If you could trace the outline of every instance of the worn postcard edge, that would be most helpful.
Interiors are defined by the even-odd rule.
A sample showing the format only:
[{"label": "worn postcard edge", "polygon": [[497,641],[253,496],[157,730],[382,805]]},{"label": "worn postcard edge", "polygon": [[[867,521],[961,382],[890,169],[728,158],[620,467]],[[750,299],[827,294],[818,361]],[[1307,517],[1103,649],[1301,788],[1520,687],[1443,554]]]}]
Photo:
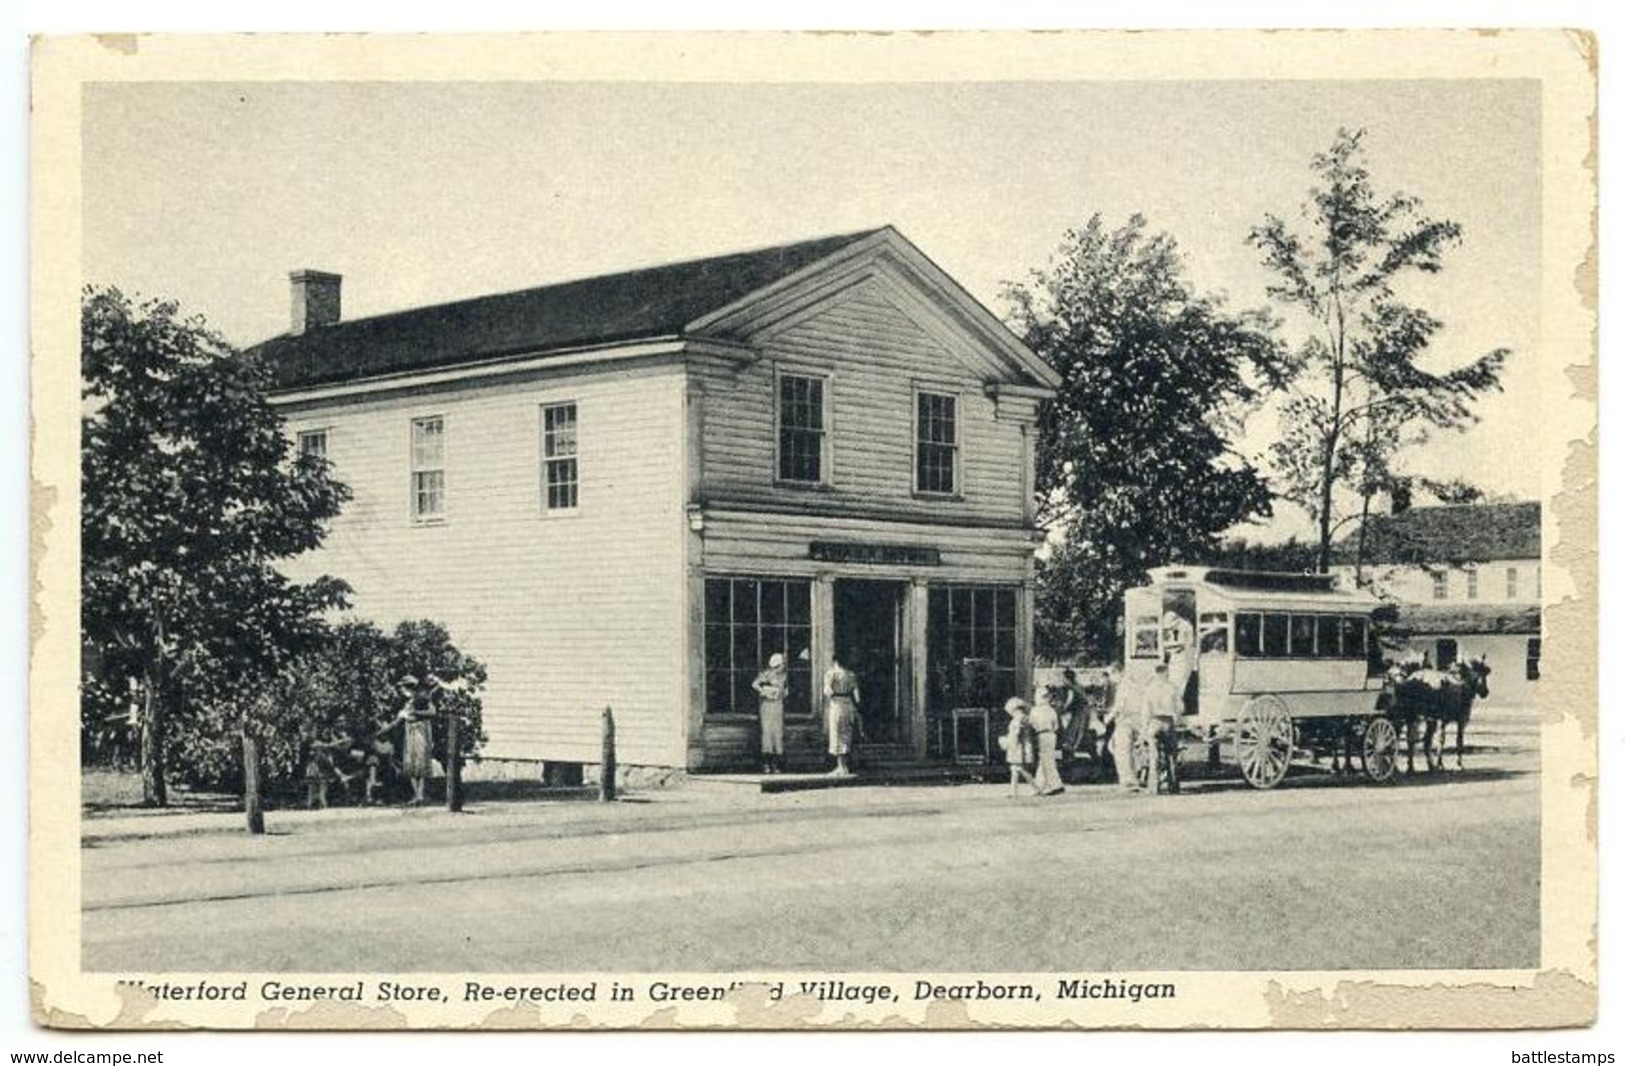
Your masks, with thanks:
[{"label": "worn postcard edge", "polygon": [[[875,34],[623,34],[424,37],[356,36],[105,36],[35,40],[32,57],[32,394],[30,759],[30,957],[33,1018],[40,1025],[65,1028],[452,1029],[1193,1028],[1530,1028],[1583,1026],[1595,1020],[1597,997],[1597,686],[1596,39],[1584,31],[1386,31],[1382,30]],[[790,974],[722,975],[746,982],[721,1003],[599,1005],[589,1012],[543,1013],[538,1007],[456,1013],[321,1004],[309,1010],[269,1009],[252,1014],[166,1001],[79,969],[78,564],[77,320],[80,285],[80,87],[91,82],[166,80],[446,81],[637,80],[861,82],[865,81],[1273,79],[1530,78],[1542,82],[1542,400],[1549,430],[1538,448],[1548,505],[1543,510],[1545,648],[1551,670],[1539,693],[1542,765],[1542,963],[1531,971],[1370,971],[1133,975],[1137,980],[1178,979],[1181,998],[1167,1009],[1096,1012],[1085,1027],[1050,1003],[1018,1013],[991,1003],[934,1002],[897,1009],[826,1004],[799,996],[769,1004],[762,981]],[[630,975],[579,975],[606,982]]]}]

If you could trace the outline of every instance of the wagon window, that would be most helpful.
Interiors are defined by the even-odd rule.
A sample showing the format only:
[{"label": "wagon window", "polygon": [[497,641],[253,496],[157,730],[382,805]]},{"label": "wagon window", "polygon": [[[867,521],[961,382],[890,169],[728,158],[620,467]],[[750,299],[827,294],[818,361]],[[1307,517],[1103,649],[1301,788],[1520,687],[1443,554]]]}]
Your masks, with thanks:
[{"label": "wagon window", "polygon": [[1199,622],[1199,655],[1227,655],[1229,648],[1228,615],[1222,612],[1210,612],[1201,614]]},{"label": "wagon window", "polygon": [[1156,615],[1140,615],[1133,618],[1133,629],[1132,658],[1157,658],[1160,654],[1159,642],[1160,624]]},{"label": "wagon window", "polygon": [[1255,613],[1238,613],[1236,617],[1236,654],[1241,657],[1258,657],[1261,653],[1262,625],[1262,615]]},{"label": "wagon window", "polygon": [[1285,657],[1288,653],[1288,638],[1289,616],[1284,614],[1269,613],[1264,615],[1263,642],[1263,656],[1268,657]]},{"label": "wagon window", "polygon": [[1345,617],[1341,619],[1342,633],[1341,651],[1342,657],[1349,659],[1359,659],[1367,656],[1366,620],[1358,617]]},{"label": "wagon window", "polygon": [[1316,620],[1315,615],[1290,615],[1290,654],[1294,657],[1309,657],[1315,654],[1315,642]]},{"label": "wagon window", "polygon": [[1340,628],[1340,619],[1334,615],[1323,615],[1316,618],[1317,634],[1317,656],[1324,658],[1337,658],[1341,653]]}]

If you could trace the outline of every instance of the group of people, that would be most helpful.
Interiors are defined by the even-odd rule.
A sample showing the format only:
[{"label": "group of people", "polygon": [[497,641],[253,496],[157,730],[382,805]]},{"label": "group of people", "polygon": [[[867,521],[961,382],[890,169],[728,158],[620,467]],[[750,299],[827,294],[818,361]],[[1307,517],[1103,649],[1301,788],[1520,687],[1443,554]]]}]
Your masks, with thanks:
[{"label": "group of people", "polygon": [[[1175,730],[1182,710],[1183,694],[1171,677],[1169,663],[1157,662],[1149,679],[1132,691],[1123,689],[1114,670],[1105,681],[1103,699],[1087,691],[1070,668],[1063,671],[1063,682],[1035,706],[1018,696],[1005,702],[1010,723],[1000,745],[1005,749],[1011,776],[1011,795],[1015,795],[1023,782],[1037,795],[1048,796],[1065,791],[1059,774],[1057,739],[1064,729],[1098,764],[1110,750],[1119,787],[1128,792],[1158,791],[1166,738]],[[1136,773],[1136,747],[1143,757],[1142,773]]]},{"label": "group of people", "polygon": [[[332,736],[309,742],[305,765],[306,805],[312,808],[326,808],[329,788],[334,782],[348,790],[351,781],[364,775],[363,803],[376,803],[375,793],[384,783],[384,774],[397,772],[409,782],[413,794],[408,805],[423,805],[434,762],[434,721],[443,714],[439,705],[440,695],[457,687],[428,671],[420,675],[406,675],[397,680],[397,690],[402,702],[397,715],[376,727],[368,737]],[[401,736],[398,748],[391,738],[397,728]]]},{"label": "group of people", "polygon": [[[825,675],[823,684],[824,718],[829,754],[835,760],[831,776],[851,776],[851,754],[860,723],[858,712],[861,696],[857,675],[836,659]],[[763,772],[769,774],[782,773],[784,748],[784,705],[789,689],[789,666],[784,654],[775,652],[770,656],[767,668],[754,679],[752,686],[759,698],[760,746]]]},{"label": "group of people", "polygon": [[[1050,796],[1065,792],[1059,768],[1062,734],[1075,735],[1098,763],[1110,749],[1120,787],[1128,791],[1157,790],[1163,746],[1158,740],[1177,727],[1183,696],[1166,661],[1158,662],[1150,679],[1132,691],[1119,690],[1115,673],[1106,681],[1105,699],[1095,700],[1071,669],[1064,670],[1060,695],[1042,699],[1035,705],[1015,696],[1004,704],[1010,723],[1000,742],[1010,768],[1012,795],[1025,782],[1035,795]],[[850,777],[853,746],[860,727],[861,692],[857,675],[836,658],[822,680],[823,718],[833,776]],[[761,772],[772,775],[783,772],[785,704],[790,685],[789,665],[784,654],[775,652],[751,685],[759,698]],[[1134,749],[1138,744],[1149,762],[1143,777],[1134,772]]]}]

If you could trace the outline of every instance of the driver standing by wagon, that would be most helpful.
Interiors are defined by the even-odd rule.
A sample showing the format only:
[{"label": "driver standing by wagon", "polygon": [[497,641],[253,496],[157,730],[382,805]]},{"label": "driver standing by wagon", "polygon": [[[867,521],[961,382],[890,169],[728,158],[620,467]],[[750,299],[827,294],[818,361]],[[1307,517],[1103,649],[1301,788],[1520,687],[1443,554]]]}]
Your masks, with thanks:
[{"label": "driver standing by wagon", "polygon": [[1139,704],[1136,729],[1144,738],[1147,757],[1147,789],[1155,794],[1160,788],[1159,761],[1163,756],[1159,739],[1160,735],[1176,729],[1182,706],[1182,697],[1170,678],[1170,666],[1166,660],[1156,664],[1153,675],[1142,691]]},{"label": "driver standing by wagon", "polygon": [[1194,628],[1189,620],[1176,612],[1170,610],[1164,617],[1162,624],[1162,635],[1165,660],[1168,665],[1168,679],[1179,699],[1183,710],[1194,712],[1194,706],[1184,707],[1191,695],[1188,691],[1195,667]]}]

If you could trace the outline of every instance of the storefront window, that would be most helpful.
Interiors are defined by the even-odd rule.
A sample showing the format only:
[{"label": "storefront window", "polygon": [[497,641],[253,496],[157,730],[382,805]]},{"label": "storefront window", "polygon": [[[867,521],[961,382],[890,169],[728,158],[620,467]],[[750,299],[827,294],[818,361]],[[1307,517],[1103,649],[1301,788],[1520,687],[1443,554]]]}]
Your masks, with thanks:
[{"label": "storefront window", "polygon": [[1016,656],[1016,589],[996,586],[938,586],[930,589],[928,607],[928,657],[930,662],[932,707],[939,712],[954,707],[996,707],[1019,691]]},{"label": "storefront window", "polygon": [[810,650],[811,628],[811,583],[804,580],[770,580],[751,578],[710,578],[706,580],[705,635],[707,710],[710,714],[757,714],[758,698],[750,685],[774,653],[784,654],[790,670],[790,684],[786,699],[786,715],[808,716],[812,711]]}]

